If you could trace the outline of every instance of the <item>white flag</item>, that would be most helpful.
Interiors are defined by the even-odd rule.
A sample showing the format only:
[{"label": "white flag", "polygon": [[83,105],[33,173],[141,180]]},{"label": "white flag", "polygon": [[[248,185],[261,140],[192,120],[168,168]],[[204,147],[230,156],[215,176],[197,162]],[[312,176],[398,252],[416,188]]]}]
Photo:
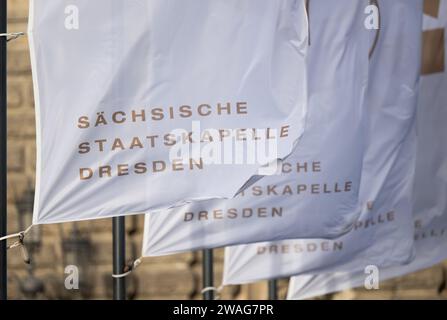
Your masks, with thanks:
[{"label": "white flag", "polygon": [[416,259],[407,265],[384,268],[377,267],[374,263],[366,265],[361,261],[356,269],[351,272],[344,272],[326,273],[311,275],[313,274],[292,277],[289,284],[288,299],[303,299],[356,287],[367,286],[371,286],[385,280],[401,276],[430,267],[441,262],[447,258],[447,215],[444,208],[443,216],[432,218],[428,224],[422,220],[416,219],[415,224],[416,228],[415,233],[415,237]]},{"label": "white flag", "polygon": [[29,32],[36,105],[37,131],[37,173],[34,224],[99,218],[164,209],[190,201],[219,198],[232,198],[252,176],[259,173],[258,169],[274,160],[286,158],[296,146],[304,128],[307,107],[305,60],[308,43],[308,25],[304,0],[249,0],[177,1],[83,0],[63,1],[31,0]]},{"label": "white flag", "polygon": [[382,267],[408,263],[413,256],[413,224],[411,212],[411,199],[416,153],[415,149],[416,145],[414,120],[416,109],[420,61],[420,34],[422,19],[422,2],[418,0],[380,1],[381,25],[377,40],[373,36],[375,47],[371,60],[367,100],[368,126],[368,135],[360,191],[361,204],[364,210],[361,217],[353,231],[336,240],[293,240],[271,243],[264,243],[227,248],[225,257],[224,284],[243,283],[272,278],[285,277],[291,275],[353,269],[372,264]]},{"label": "white flag", "polygon": [[[447,205],[446,201],[447,187],[447,149],[441,145],[437,146],[434,142],[447,140],[447,111],[445,103],[447,99],[447,76],[445,68],[445,55],[446,49],[445,31],[447,27],[447,1],[440,1],[440,7],[433,1],[427,1],[425,8],[423,42],[423,61],[418,108],[417,122],[418,142],[416,176],[414,186],[414,211],[415,215],[414,232],[416,258],[409,265],[387,268],[379,268],[377,276],[380,281],[403,275],[432,266],[447,259]],[[362,261],[358,261],[358,268],[352,272],[345,272],[300,276],[292,278],[288,295],[290,299],[300,299],[350,288],[362,286],[373,278],[370,270],[365,270]]]},{"label": "white flag", "polygon": [[369,1],[345,0],[339,1],[312,0],[310,4],[310,44],[307,66],[308,73],[309,108],[305,132],[293,154],[282,165],[281,175],[266,177],[248,188],[245,192],[234,199],[203,202],[164,212],[151,213],[146,216],[143,256],[160,255],[205,248],[210,248],[245,243],[302,237],[309,238],[317,237],[334,238],[348,231],[359,216],[358,203],[359,182],[362,169],[363,154],[363,100],[367,80],[369,43],[364,25],[364,10]]}]

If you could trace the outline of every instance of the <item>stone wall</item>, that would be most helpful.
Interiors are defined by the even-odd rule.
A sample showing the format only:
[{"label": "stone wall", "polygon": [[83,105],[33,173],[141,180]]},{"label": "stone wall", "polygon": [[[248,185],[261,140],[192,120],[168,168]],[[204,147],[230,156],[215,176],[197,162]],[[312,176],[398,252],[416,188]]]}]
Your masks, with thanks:
[{"label": "stone wall", "polygon": [[[81,298],[110,299],[112,294],[112,252],[111,219],[97,221],[43,226],[40,230],[42,244],[33,255],[32,267],[27,267],[23,262],[18,249],[8,251],[9,281],[9,298],[18,299],[31,296],[25,289],[42,281],[45,290],[35,297],[46,299],[77,299]],[[17,206],[26,201],[26,193],[33,184],[35,173],[35,134],[32,83],[27,41],[26,36],[8,43],[8,232],[20,231],[19,217]],[[201,287],[201,265],[199,252],[147,259],[139,269],[128,278],[129,298],[142,299],[199,299]],[[403,278],[384,283],[378,292],[359,290],[353,290],[325,297],[334,299],[355,298],[446,298],[445,283],[447,263]],[[64,286],[64,269],[71,257],[63,248],[64,239],[68,239],[73,230],[78,230],[89,245],[90,250],[84,250],[81,284],[81,290],[66,290]],[[8,0],[8,32],[25,31],[27,26],[28,0]],[[267,295],[267,283],[263,282],[248,286],[237,286],[226,288],[223,293],[223,298],[248,299],[265,299]],[[128,258],[139,257],[142,234],[143,217],[127,217],[128,243]],[[215,261],[216,285],[221,282],[223,250],[216,250]],[[280,296],[284,298],[288,280],[282,280],[280,287]]]}]

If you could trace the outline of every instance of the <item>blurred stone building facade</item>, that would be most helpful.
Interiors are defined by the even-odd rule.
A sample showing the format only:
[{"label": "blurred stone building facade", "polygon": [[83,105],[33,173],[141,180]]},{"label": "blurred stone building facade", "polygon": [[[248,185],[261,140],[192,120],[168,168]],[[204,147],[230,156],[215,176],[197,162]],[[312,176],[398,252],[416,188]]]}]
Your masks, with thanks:
[{"label": "blurred stone building facade", "polygon": [[[19,248],[8,251],[9,284],[8,293],[10,299],[34,298],[41,299],[110,299],[112,295],[112,248],[111,219],[93,221],[41,226],[30,238],[33,243],[29,247],[32,257],[32,266],[24,265]],[[35,126],[32,82],[28,46],[26,36],[8,43],[8,231],[15,232],[29,225],[31,212],[30,204],[35,173]],[[196,252],[163,257],[147,259],[127,280],[129,299],[201,299],[201,252]],[[447,262],[429,269],[401,278],[382,283],[379,291],[351,290],[324,297],[331,299],[351,299],[374,298],[383,299],[420,298],[447,298],[447,291],[445,287],[447,276]],[[28,0],[8,0],[8,32],[26,31],[27,26]],[[126,218],[127,235],[127,258],[138,258],[141,248],[143,216]],[[267,299],[267,282],[257,284],[224,288],[223,299]],[[78,264],[81,276],[79,290],[67,290],[64,285],[65,267],[69,264]],[[219,286],[222,272],[223,249],[215,250],[215,283]],[[284,298],[288,280],[280,280],[280,298]]]}]

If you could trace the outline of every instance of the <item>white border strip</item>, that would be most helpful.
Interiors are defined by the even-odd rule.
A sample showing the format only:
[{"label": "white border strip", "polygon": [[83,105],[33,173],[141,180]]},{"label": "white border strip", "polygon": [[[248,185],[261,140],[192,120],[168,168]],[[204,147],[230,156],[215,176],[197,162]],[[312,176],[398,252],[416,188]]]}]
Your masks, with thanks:
[{"label": "white border strip", "polygon": [[38,224],[38,219],[40,203],[41,170],[41,132],[40,109],[40,96],[36,59],[36,50],[34,40],[34,36],[33,32],[34,28],[35,0],[30,0],[29,5],[28,36],[28,40],[30,52],[31,66],[32,73],[35,108],[36,139],[36,172],[35,193],[33,213],[33,224]]}]

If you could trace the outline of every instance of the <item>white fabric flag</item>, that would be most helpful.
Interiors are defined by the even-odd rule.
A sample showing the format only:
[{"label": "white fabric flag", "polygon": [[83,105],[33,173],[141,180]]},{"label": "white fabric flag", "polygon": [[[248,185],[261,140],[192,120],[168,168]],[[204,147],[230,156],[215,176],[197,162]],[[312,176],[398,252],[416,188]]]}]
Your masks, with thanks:
[{"label": "white fabric flag", "polygon": [[299,299],[304,299],[347,289],[364,286],[366,283],[370,285],[370,273],[378,271],[378,280],[383,281],[396,277],[402,276],[434,265],[440,263],[447,258],[447,215],[445,210],[443,216],[435,217],[427,224],[417,218],[416,223],[415,237],[416,259],[407,265],[376,269],[374,264],[369,265],[359,264],[359,268],[355,271],[351,272],[344,272],[326,273],[311,275],[313,274],[292,277],[289,284],[288,299],[294,300]]},{"label": "white fabric flag", "polygon": [[304,128],[307,107],[305,60],[308,44],[308,24],[304,0],[249,0],[177,1],[83,0],[63,1],[31,0],[29,34],[36,104],[37,132],[37,175],[34,223],[39,224],[99,218],[165,209],[191,201],[218,198],[232,198],[253,175],[264,174],[262,166],[288,156],[296,146]]},{"label": "white fabric flag", "polygon": [[418,0],[380,1],[380,13],[381,24],[376,44],[371,60],[367,98],[368,130],[365,158],[360,189],[360,198],[363,212],[353,231],[335,240],[289,240],[280,242],[255,244],[227,248],[225,253],[224,284],[234,284],[301,274],[355,269],[360,265],[374,264],[382,267],[408,263],[413,256],[413,224],[411,212],[411,199],[416,153],[416,145],[414,121],[416,110],[420,60],[420,34],[422,19],[422,2]]},{"label": "white fabric flag", "polygon": [[[377,269],[380,281],[403,275],[432,266],[447,259],[447,205],[445,196],[447,187],[447,149],[433,143],[447,139],[447,110],[446,106],[447,96],[447,75],[445,71],[445,49],[447,45],[444,34],[447,27],[447,1],[440,1],[440,8],[435,2],[427,1],[424,9],[427,14],[424,18],[423,64],[418,107],[417,121],[418,143],[416,175],[414,186],[414,212],[415,216],[414,233],[416,256],[414,261],[404,266]],[[362,261],[358,261],[358,269],[351,272],[341,272],[293,277],[290,283],[288,297],[292,299],[301,299],[351,288],[363,286],[368,275],[364,270],[365,266]]]},{"label": "white fabric flag", "polygon": [[339,1],[312,0],[310,4],[310,31],[311,43],[307,61],[309,106],[305,132],[293,154],[282,165],[281,175],[265,177],[234,199],[202,202],[166,212],[146,214],[143,256],[160,255],[205,248],[210,248],[245,243],[302,237],[307,238],[321,237],[334,238],[348,231],[359,216],[358,203],[359,182],[362,169],[363,154],[363,102],[368,74],[368,60],[369,44],[364,26],[364,10],[369,1],[346,0]]}]

